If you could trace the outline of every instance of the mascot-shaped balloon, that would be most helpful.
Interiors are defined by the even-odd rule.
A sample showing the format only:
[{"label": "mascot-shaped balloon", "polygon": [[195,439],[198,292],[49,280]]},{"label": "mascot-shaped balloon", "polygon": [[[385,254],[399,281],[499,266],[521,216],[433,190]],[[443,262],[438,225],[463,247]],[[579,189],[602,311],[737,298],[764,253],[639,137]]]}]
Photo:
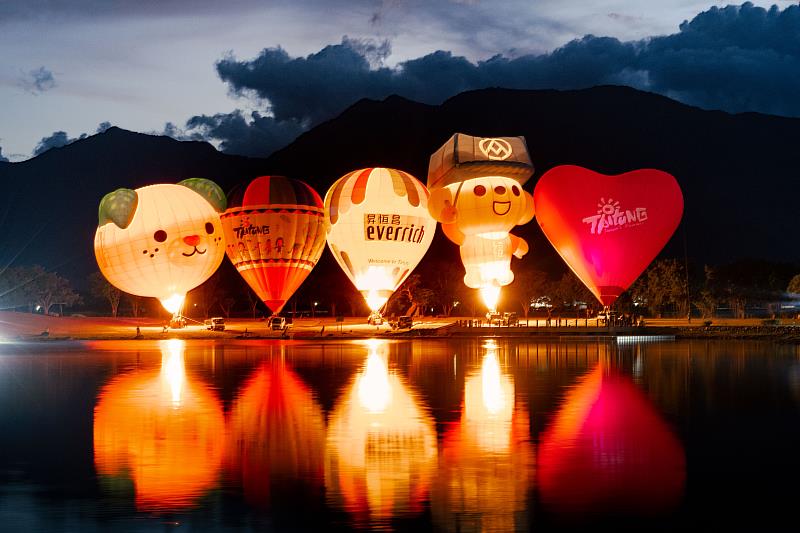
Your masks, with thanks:
[{"label": "mascot-shaped balloon", "polygon": [[479,289],[489,310],[494,312],[501,287],[510,284],[515,278],[510,266],[512,255],[521,259],[529,250],[525,240],[509,233],[515,226],[529,222],[534,216],[533,197],[521,187],[532,175],[533,169],[523,137],[481,138],[460,134],[456,134],[431,156],[428,177],[430,215],[441,223],[445,235],[460,247],[460,253],[466,272],[464,283],[469,287]]},{"label": "mascot-shaped balloon", "polygon": [[219,214],[226,206],[226,198],[219,186],[208,180],[193,177],[176,184],[158,184],[135,189],[119,189],[106,195],[101,201],[99,211],[99,226],[96,233],[94,246],[96,258],[101,271],[108,281],[124,292],[140,296],[157,298],[169,312],[176,314],[180,312],[186,293],[206,281],[218,268],[225,254],[225,245]]}]

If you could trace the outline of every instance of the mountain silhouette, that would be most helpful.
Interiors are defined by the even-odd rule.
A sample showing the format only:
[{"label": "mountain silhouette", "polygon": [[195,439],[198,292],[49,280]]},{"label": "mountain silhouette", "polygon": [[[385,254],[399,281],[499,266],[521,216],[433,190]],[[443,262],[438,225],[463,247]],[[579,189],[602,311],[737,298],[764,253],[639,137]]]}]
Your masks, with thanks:
[{"label": "mountain silhouette", "polygon": [[[0,164],[0,178],[8,191],[0,205],[3,233],[2,264],[40,264],[75,279],[82,279],[95,268],[92,246],[100,198],[114,189],[200,177],[212,179],[228,191],[238,183],[262,174],[281,174],[307,181],[323,195],[332,182],[357,167],[387,166],[406,170],[425,182],[429,156],[455,132],[481,136],[525,136],[537,172],[524,188],[531,190],[543,172],[559,164],[578,164],[609,175],[646,167],[663,169],[677,177],[685,196],[684,220],[664,253],[683,258],[685,245],[689,257],[698,263],[722,263],[748,257],[780,261],[799,261],[800,251],[790,229],[794,219],[797,170],[800,166],[800,120],[752,113],[734,115],[690,107],[661,96],[624,87],[607,86],[575,91],[487,89],[462,93],[435,107],[392,96],[382,101],[363,100],[297,138],[292,144],[264,159],[223,154],[209,144],[130,132],[115,127],[64,147],[53,149],[25,162]],[[547,268],[564,268],[534,222],[514,231],[531,242],[531,255]],[[438,234],[431,257],[458,259],[457,248]],[[329,257],[321,267],[335,267]]]},{"label": "mountain silhouette", "polygon": [[3,264],[38,264],[58,272],[79,283],[92,271],[97,269],[93,252],[94,233],[97,226],[97,212],[100,200],[107,193],[122,187],[135,188],[159,182],[174,183],[189,177],[206,177],[215,181],[227,190],[244,177],[259,175],[267,170],[264,160],[223,154],[207,143],[177,141],[168,137],[136,133],[113,127],[104,132],[46,152],[27,161],[0,166],[0,179],[5,185],[7,193],[0,203],[2,230],[0,260]]}]

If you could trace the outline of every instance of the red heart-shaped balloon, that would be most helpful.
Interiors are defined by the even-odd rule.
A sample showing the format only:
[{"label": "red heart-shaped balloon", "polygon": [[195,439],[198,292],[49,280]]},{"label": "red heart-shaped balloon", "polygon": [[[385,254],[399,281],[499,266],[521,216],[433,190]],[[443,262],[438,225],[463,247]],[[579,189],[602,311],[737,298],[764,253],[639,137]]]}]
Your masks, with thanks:
[{"label": "red heart-shaped balloon", "polygon": [[679,224],[683,210],[683,197],[679,186],[673,175],[654,169],[641,169],[614,176],[607,176],[579,166],[565,165],[553,168],[544,174],[535,187],[534,196],[536,218],[544,233],[568,265],[603,305],[611,305],[638,277],[666,244]]}]

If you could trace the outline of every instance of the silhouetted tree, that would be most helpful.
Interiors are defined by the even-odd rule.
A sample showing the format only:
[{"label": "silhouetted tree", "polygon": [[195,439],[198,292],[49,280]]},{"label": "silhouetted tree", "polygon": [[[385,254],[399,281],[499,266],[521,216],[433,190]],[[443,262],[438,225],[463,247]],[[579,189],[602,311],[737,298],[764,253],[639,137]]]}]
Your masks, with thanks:
[{"label": "silhouetted tree", "polygon": [[800,274],[796,274],[798,275],[793,276],[788,285],[786,290],[787,292],[796,294],[800,293]]},{"label": "silhouetted tree", "polygon": [[514,297],[519,304],[526,320],[529,314],[531,305],[534,300],[546,295],[548,281],[545,273],[535,269],[520,269],[515,274],[514,282],[507,289]]},{"label": "silhouetted tree", "polygon": [[105,300],[110,304],[112,317],[117,317],[122,291],[110,283],[100,271],[92,273],[89,277],[89,290],[92,295],[99,299]]},{"label": "silhouetted tree", "polygon": [[686,306],[686,296],[685,271],[682,263],[674,259],[663,259],[654,262],[640,278],[636,281],[631,290],[634,301],[640,301],[649,309],[650,313],[660,318],[668,305],[674,305],[679,315],[684,316],[688,313]]}]

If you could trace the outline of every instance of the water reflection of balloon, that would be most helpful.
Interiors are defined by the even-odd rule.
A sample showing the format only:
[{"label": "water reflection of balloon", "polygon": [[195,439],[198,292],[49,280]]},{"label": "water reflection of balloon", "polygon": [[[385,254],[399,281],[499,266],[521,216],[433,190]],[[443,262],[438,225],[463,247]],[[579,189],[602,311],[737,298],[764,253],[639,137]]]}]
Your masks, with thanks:
[{"label": "water reflection of balloon", "polygon": [[114,377],[100,392],[94,415],[94,459],[98,475],[112,480],[129,477],[134,486],[136,507],[141,510],[178,510],[193,506],[202,495],[215,486],[221,464],[223,451],[224,420],[221,405],[212,389],[194,379],[184,370],[184,340],[161,341],[162,364],[160,369],[140,370]]},{"label": "water reflection of balloon", "polygon": [[317,263],[324,247],[325,237],[322,200],[312,188],[303,182],[279,176],[262,176],[253,180],[242,190],[231,195],[228,208],[221,217],[227,243],[226,250],[228,257],[247,283],[274,313],[279,313],[286,302],[303,282]]},{"label": "water reflection of balloon", "polygon": [[373,525],[396,516],[405,516],[419,513],[428,494],[430,482],[436,463],[436,438],[433,421],[421,408],[413,395],[395,372],[388,370],[386,344],[376,340],[369,343],[369,353],[362,370],[358,373],[332,411],[328,428],[328,446],[325,475],[329,499],[336,505],[350,511],[361,525]]},{"label": "water reflection of balloon", "polygon": [[677,181],[668,173],[652,169],[638,170],[614,176],[606,176],[578,166],[565,165],[552,168],[541,177],[534,190],[534,199],[538,222],[546,236],[568,265],[603,305],[610,306],[639,276],[667,243],[680,222],[683,209],[683,196]]},{"label": "water reflection of balloon", "polygon": [[303,493],[310,490],[321,494],[323,483],[323,466],[325,443],[325,424],[321,409],[313,398],[310,390],[295,373],[279,362],[263,363],[247,381],[231,410],[229,424],[228,468],[235,478],[240,478],[248,501],[257,505],[264,506],[276,501],[304,501]]},{"label": "water reflection of balloon", "polygon": [[224,257],[224,240],[218,212],[225,210],[226,201],[224,193],[216,184],[208,180],[193,178],[174,184],[158,184],[135,189],[120,189],[108,194],[102,199],[99,210],[99,222],[94,241],[95,256],[100,270],[109,282],[121,290],[134,295],[158,298],[167,311],[175,314],[180,311],[187,292],[203,283],[215,272]]},{"label": "water reflection of balloon", "polygon": [[540,440],[538,459],[538,487],[545,507],[560,513],[652,513],[670,509],[678,503],[682,495],[685,477],[685,459],[682,445],[666,425],[647,398],[627,377],[599,365],[569,392],[564,403]]},{"label": "water reflection of balloon", "polygon": [[516,524],[517,520],[524,519],[527,494],[534,477],[533,453],[529,429],[529,414],[523,403],[515,401],[514,384],[511,376],[502,371],[498,358],[497,347],[492,340],[484,346],[485,352],[480,368],[467,376],[461,420],[445,433],[438,472],[432,493],[432,510],[438,526],[448,531],[512,531],[517,526],[527,529],[527,522]]},{"label": "water reflection of balloon", "polygon": [[378,311],[421,260],[431,243],[437,225],[428,213],[428,191],[418,180],[406,172],[384,168],[368,168],[349,173],[335,182],[327,192],[324,203],[328,246],[342,269],[363,296],[372,311]]}]

